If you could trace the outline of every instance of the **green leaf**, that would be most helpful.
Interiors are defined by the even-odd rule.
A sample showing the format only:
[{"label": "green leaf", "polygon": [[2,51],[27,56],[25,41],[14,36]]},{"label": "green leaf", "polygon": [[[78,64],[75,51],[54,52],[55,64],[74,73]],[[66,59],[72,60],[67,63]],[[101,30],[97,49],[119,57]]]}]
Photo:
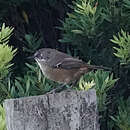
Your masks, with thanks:
[{"label": "green leaf", "polygon": [[25,93],[27,94],[24,94],[28,96],[28,95],[30,87],[30,79],[28,75],[28,78],[26,82],[26,92]]},{"label": "green leaf", "polygon": [[5,24],[3,24],[2,27],[0,34],[0,44],[1,42],[0,47],[0,79],[2,79],[8,74],[9,70],[9,68],[14,64],[10,64],[10,62],[13,58],[15,56],[17,49],[13,49],[13,47],[8,45],[7,44],[11,35],[12,35],[13,28],[5,27]]},{"label": "green leaf", "polygon": [[112,42],[118,44],[119,47],[113,47],[117,52],[114,53],[115,56],[119,58],[120,58],[121,65],[122,64],[129,64],[130,62],[130,35],[126,32],[121,29],[121,31],[122,32],[118,33],[118,37],[120,38],[117,38],[114,34],[113,39],[111,39]]},{"label": "green leaf", "polygon": [[18,80],[15,80],[15,86],[18,88],[20,96],[23,96],[25,92],[24,91],[23,87],[22,86]]},{"label": "green leaf", "polygon": [[83,34],[83,31],[79,30],[72,30],[71,32],[78,34]]},{"label": "green leaf", "polygon": [[0,130],[6,130],[6,126],[5,117],[5,112],[4,108],[0,105]]}]

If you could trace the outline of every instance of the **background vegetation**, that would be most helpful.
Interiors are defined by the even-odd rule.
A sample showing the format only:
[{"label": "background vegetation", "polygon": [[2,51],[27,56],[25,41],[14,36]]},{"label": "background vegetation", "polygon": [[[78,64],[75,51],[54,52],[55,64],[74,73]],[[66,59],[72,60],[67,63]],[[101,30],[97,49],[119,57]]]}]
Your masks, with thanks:
[{"label": "background vegetation", "polygon": [[[112,68],[112,72],[98,71],[88,73],[81,78],[76,88],[78,90],[87,90],[90,88],[95,88],[97,93],[98,103],[98,107],[100,118],[101,130],[130,130],[130,54],[130,0],[59,0],[5,0],[0,0],[0,28],[1,26],[0,35],[0,104],[2,105],[3,101],[8,98],[12,98],[35,95],[44,94],[59,85],[45,78],[34,61],[28,61],[27,57],[32,55],[37,49],[44,47],[56,48],[57,49],[70,54],[92,64],[101,65]],[[0,126],[0,130],[5,130],[5,115],[3,107],[0,106]]]}]

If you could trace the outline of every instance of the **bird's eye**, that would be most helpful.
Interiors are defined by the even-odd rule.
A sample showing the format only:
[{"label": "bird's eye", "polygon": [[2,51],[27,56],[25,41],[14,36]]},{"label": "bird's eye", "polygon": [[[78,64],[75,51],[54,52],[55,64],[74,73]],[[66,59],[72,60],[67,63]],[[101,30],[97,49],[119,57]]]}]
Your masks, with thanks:
[{"label": "bird's eye", "polygon": [[42,59],[42,55],[39,53],[37,53],[36,56],[38,59]]}]

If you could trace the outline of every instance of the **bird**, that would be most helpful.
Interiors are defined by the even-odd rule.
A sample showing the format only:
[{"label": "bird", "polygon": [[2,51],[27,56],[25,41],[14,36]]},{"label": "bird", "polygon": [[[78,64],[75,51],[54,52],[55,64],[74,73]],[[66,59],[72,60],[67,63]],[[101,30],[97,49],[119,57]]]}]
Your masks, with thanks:
[{"label": "bird", "polygon": [[88,64],[85,62],[77,58],[75,58],[67,54],[62,52],[55,49],[47,48],[43,48],[38,50],[37,50],[32,57],[33,57],[39,66],[44,76],[51,80],[52,80],[61,84],[66,84],[74,83],[79,80],[82,75],[96,69],[103,69],[107,70],[110,68],[105,67],[92,65]]}]

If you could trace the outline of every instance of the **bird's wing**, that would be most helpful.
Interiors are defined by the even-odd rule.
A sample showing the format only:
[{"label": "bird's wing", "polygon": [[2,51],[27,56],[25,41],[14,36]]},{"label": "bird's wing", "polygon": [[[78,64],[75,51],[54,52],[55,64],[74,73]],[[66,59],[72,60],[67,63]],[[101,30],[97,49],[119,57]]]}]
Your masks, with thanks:
[{"label": "bird's wing", "polygon": [[85,63],[81,60],[74,58],[68,57],[70,58],[64,58],[52,67],[57,68],[70,69],[75,69],[80,68],[82,64],[83,64]]}]

